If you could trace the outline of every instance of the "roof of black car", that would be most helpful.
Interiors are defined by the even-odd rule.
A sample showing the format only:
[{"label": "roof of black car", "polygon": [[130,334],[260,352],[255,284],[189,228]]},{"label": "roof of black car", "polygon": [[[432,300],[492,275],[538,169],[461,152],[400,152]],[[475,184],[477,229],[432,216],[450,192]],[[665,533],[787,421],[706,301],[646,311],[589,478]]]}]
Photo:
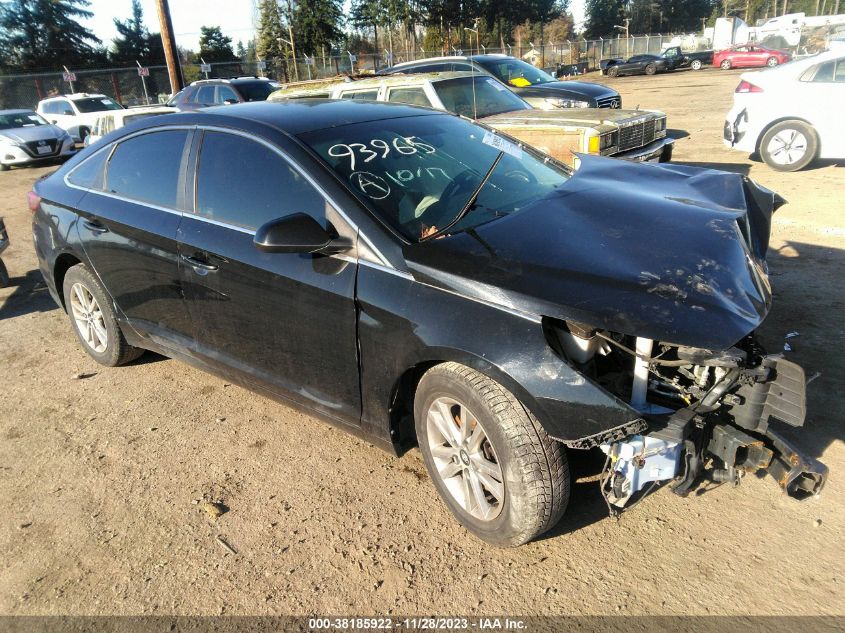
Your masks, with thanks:
[{"label": "roof of black car", "polygon": [[0,115],[4,115],[23,114],[33,113],[33,110],[29,109],[9,109],[5,110],[0,110]]},{"label": "roof of black car", "polygon": [[276,102],[254,102],[231,105],[216,106],[204,109],[203,113],[239,118],[267,124],[294,135],[316,130],[372,121],[406,117],[427,116],[443,116],[445,113],[405,105],[347,100],[314,99],[305,99]]}]

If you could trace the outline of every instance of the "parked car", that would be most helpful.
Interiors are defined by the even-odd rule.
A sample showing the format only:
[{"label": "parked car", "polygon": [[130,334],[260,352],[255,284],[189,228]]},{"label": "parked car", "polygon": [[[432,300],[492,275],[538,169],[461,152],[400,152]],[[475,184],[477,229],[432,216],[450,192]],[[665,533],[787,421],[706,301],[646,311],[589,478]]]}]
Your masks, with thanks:
[{"label": "parked car", "polygon": [[673,62],[672,69],[675,70],[688,67],[694,70],[700,70],[703,66],[712,64],[713,60],[714,51],[712,50],[685,52],[678,46],[667,47],[660,56]]},{"label": "parked car", "polygon": [[73,140],[65,130],[49,123],[37,113],[30,110],[0,110],[0,171],[6,171],[12,166],[32,165],[50,160],[64,159],[73,155],[76,151]]},{"label": "parked car", "polygon": [[37,106],[37,112],[51,123],[65,129],[76,142],[84,142],[100,113],[106,111],[122,110],[123,106],[104,94],[75,93],[41,100]]},{"label": "parked car", "polygon": [[200,80],[193,82],[170,98],[166,104],[180,111],[187,111],[196,110],[216,105],[228,105],[247,102],[264,101],[275,90],[279,87],[278,83],[269,79],[261,77],[238,77],[230,79],[216,79]]},{"label": "parked car", "polygon": [[671,59],[658,55],[650,54],[634,55],[628,59],[618,58],[600,60],[600,69],[602,74],[612,77],[643,74],[648,75],[653,75],[659,72],[666,72],[674,69],[678,60]]},{"label": "parked car", "polygon": [[386,73],[423,73],[471,71],[493,76],[534,107],[539,109],[600,108],[622,108],[622,99],[618,92],[611,88],[597,83],[574,81],[560,81],[548,73],[516,58],[498,54],[442,57],[424,59],[395,65]]},{"label": "parked car", "polygon": [[724,142],[732,148],[749,153],[757,153],[771,167],[779,171],[796,171],[808,166],[816,159],[845,159],[845,119],[836,104],[845,103],[845,50],[834,50],[796,61],[779,68],[743,73],[734,95],[734,103],[727,115],[724,126]]},{"label": "parked car", "polygon": [[713,56],[713,66],[726,70],[732,68],[761,67],[765,66],[774,67],[790,61],[791,55],[787,52],[766,48],[758,45],[746,44],[715,52]]},{"label": "parked car", "polygon": [[800,426],[804,415],[804,372],[780,354],[766,355],[754,335],[772,303],[765,263],[771,214],[783,200],[740,175],[677,165],[644,165],[587,156],[575,175],[559,162],[487,127],[436,110],[372,102],[316,99],[239,105],[148,119],[86,149],[53,174],[37,182],[29,197],[37,258],[51,296],[65,309],[80,344],[91,357],[108,367],[127,363],[148,349],[189,362],[319,416],[398,454],[417,444],[442,501],[465,527],[488,542],[511,547],[552,528],[567,507],[570,487],[567,451],[600,447],[610,454],[601,489],[608,503],[623,506],[652,482],[676,479],[674,490],[684,495],[706,471],[719,480],[739,482],[739,472],[767,469],[789,495],[816,496],[825,482],[827,468],[791,447],[769,420]]},{"label": "parked car", "polygon": [[574,153],[594,154],[637,161],[667,161],[671,159],[674,140],[666,137],[666,116],[663,112],[642,110],[560,109],[545,111],[536,109],[488,75],[469,72],[449,72],[421,74],[398,74],[355,81],[334,80],[291,84],[270,95],[271,101],[295,98],[324,98],[383,101],[436,108],[481,121],[495,129],[505,132],[551,155],[570,166],[576,166],[578,159]]},{"label": "parked car", "polygon": [[97,118],[90,133],[85,139],[84,144],[88,145],[95,142],[107,134],[128,124],[150,117],[165,114],[171,114],[175,112],[174,107],[164,106],[140,106],[118,111],[111,111],[103,114]]}]

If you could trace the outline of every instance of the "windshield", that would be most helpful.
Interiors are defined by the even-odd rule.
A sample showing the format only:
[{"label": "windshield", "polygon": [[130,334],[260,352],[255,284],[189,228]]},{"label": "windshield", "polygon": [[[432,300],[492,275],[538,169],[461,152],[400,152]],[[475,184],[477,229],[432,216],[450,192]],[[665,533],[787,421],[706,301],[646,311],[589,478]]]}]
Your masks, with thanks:
[{"label": "windshield", "polygon": [[47,121],[39,115],[32,111],[9,114],[0,114],[0,129],[10,129],[48,125]]},{"label": "windshield", "polygon": [[302,134],[300,138],[315,151],[361,201],[382,221],[411,242],[417,242],[435,235],[453,224],[462,211],[467,211],[462,219],[447,230],[448,234],[469,229],[518,211],[545,198],[567,182],[569,173],[553,160],[463,119],[444,115],[397,118],[335,127]]},{"label": "windshield", "polygon": [[120,110],[124,107],[107,97],[92,97],[90,98],[74,99],[73,102],[77,109],[82,113],[87,113],[111,110]]},{"label": "windshield", "polygon": [[466,77],[432,82],[434,89],[447,111],[471,118],[480,118],[517,110],[531,109],[528,103],[523,100],[497,81],[486,76]]},{"label": "windshield", "polygon": [[553,76],[523,61],[511,58],[504,58],[500,60],[486,60],[477,62],[504,83],[517,87],[523,87],[548,83],[557,81]]},{"label": "windshield", "polygon": [[240,93],[243,99],[248,102],[257,101],[264,101],[274,91],[280,87],[279,83],[268,81],[254,81],[256,82],[240,83],[234,85]]}]

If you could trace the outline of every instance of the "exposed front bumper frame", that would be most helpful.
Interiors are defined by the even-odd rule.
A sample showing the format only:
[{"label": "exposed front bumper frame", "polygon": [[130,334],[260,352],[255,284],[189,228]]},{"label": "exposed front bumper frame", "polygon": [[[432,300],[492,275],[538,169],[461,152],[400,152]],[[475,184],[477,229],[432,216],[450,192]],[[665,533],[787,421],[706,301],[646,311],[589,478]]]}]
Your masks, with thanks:
[{"label": "exposed front bumper frame", "polygon": [[636,162],[668,162],[671,158],[675,139],[663,137],[643,147],[630,150],[612,155],[611,157]]}]

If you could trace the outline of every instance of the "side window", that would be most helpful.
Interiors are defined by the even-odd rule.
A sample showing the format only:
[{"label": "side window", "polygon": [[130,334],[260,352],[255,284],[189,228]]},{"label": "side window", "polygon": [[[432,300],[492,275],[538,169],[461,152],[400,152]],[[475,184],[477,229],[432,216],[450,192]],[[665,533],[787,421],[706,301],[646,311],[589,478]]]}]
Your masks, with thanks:
[{"label": "side window", "polygon": [[203,217],[252,230],[256,229],[268,221],[298,212],[307,213],[324,225],[326,214],[326,202],[322,195],[280,156],[265,145],[237,135],[218,132],[205,132],[200,153],[197,188],[197,213]]},{"label": "side window", "polygon": [[227,86],[218,86],[217,98],[215,102],[219,104],[224,104],[228,100],[236,103],[240,101],[239,97],[231,87]]},{"label": "side window", "polygon": [[401,71],[404,72],[417,74],[424,73],[445,72],[449,70],[451,63],[434,63],[430,64],[425,64],[408,68]]},{"label": "side window", "polygon": [[473,66],[468,63],[461,63],[457,62],[453,64],[453,71],[473,71]]},{"label": "side window", "polygon": [[68,177],[68,181],[74,185],[88,189],[102,190],[103,188],[105,166],[111,147],[103,149],[84,161],[69,173]]},{"label": "side window", "polygon": [[399,88],[391,88],[388,92],[387,101],[406,104],[431,107],[431,103],[424,91],[423,87],[401,87]]},{"label": "side window", "polygon": [[837,83],[845,83],[845,58],[837,60],[836,65],[837,63],[833,81]]},{"label": "side window", "polygon": [[834,77],[836,61],[829,61],[818,66],[817,69],[812,69],[804,74],[810,76],[813,78],[807,77],[810,81],[823,83],[832,82]]},{"label": "side window", "polygon": [[339,98],[349,100],[364,100],[373,101],[377,100],[378,93],[378,89],[374,89],[370,90],[348,91],[342,92]]},{"label": "side window", "polygon": [[215,102],[215,86],[206,85],[199,88],[192,100],[197,103],[205,105],[213,105]]},{"label": "side window", "polygon": [[145,134],[120,142],[114,152],[107,166],[107,191],[132,199],[170,208],[177,207],[177,197],[183,151],[187,137],[187,130],[167,130]]}]

